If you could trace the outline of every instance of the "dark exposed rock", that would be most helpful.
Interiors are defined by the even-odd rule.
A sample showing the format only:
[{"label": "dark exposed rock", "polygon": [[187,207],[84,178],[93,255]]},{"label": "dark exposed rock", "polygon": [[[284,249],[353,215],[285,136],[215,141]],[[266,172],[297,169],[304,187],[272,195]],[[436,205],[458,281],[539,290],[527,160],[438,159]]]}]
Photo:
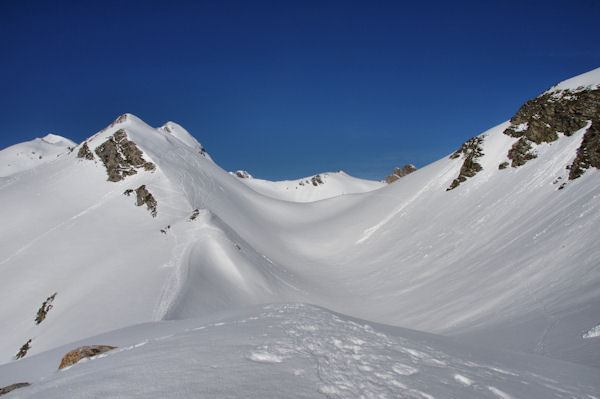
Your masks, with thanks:
[{"label": "dark exposed rock", "polygon": [[108,177],[108,181],[116,182],[122,180],[127,176],[133,175],[137,173],[137,169],[142,168],[148,171],[155,170],[155,164],[145,161],[142,152],[133,141],[128,140],[124,129],[120,129],[94,150],[95,152],[103,162],[107,170]]},{"label": "dark exposed rock", "polygon": [[508,157],[511,161],[511,167],[515,167],[523,165],[529,160],[537,158],[536,154],[532,152],[532,146],[529,141],[525,137],[521,137],[518,141],[514,143],[512,147],[508,152]]},{"label": "dark exposed rock", "polygon": [[467,141],[455,152],[450,157],[450,159],[456,159],[462,155],[464,160],[457,178],[452,181],[451,186],[445,190],[447,191],[451,190],[457,187],[469,177],[473,177],[484,168],[480,165],[476,160],[484,155],[483,150],[481,146],[485,137],[481,136],[478,136],[472,138]]},{"label": "dark exposed rock", "polygon": [[[600,113],[600,89],[575,92],[568,90],[557,93],[547,93],[525,103],[510,120],[511,126],[503,132],[509,136],[517,138],[524,137],[537,144],[554,141],[558,138],[557,131],[569,136],[586,125],[587,121],[598,117]],[[517,126],[526,124],[525,129],[518,129]]]},{"label": "dark exposed rock", "polygon": [[501,162],[503,163],[499,164],[498,169],[501,170],[505,169],[509,166],[509,162]]},{"label": "dark exposed rock", "polygon": [[28,351],[31,347],[30,345],[32,341],[32,339],[29,339],[26,343],[22,345],[17,354],[15,357],[17,360],[22,358],[26,355]]},{"label": "dark exposed rock", "polygon": [[61,369],[68,366],[72,365],[80,361],[81,359],[95,356],[100,354],[117,348],[115,346],[101,345],[94,345],[92,346],[83,346],[75,349],[67,353],[61,360],[60,364],[58,368]]},{"label": "dark exposed rock", "polygon": [[47,314],[52,308],[53,307],[52,303],[56,297],[57,293],[55,293],[50,296],[43,302],[41,307],[38,310],[36,315],[35,322],[36,324],[40,324],[46,318]]},{"label": "dark exposed rock", "polygon": [[570,168],[569,180],[575,179],[581,176],[587,168],[594,167],[600,170],[600,119],[594,119],[590,127],[586,132],[583,137],[581,145],[578,149],[576,157]]},{"label": "dark exposed rock", "polygon": [[13,384],[0,388],[0,395],[3,395],[8,393],[16,389],[22,388],[30,385],[30,383],[26,382],[20,382],[22,383],[17,383]]},{"label": "dark exposed rock", "polygon": [[94,155],[90,149],[85,141],[77,153],[77,158],[89,159],[91,161],[95,160],[94,159]]},{"label": "dark exposed rock", "polygon": [[195,209],[189,219],[192,221],[193,221],[198,217],[199,213],[199,209]]},{"label": "dark exposed rock", "polygon": [[247,171],[241,170],[239,170],[235,172],[235,174],[236,176],[243,179],[247,179],[252,177]]},{"label": "dark exposed rock", "polygon": [[538,144],[555,141],[559,138],[559,133],[569,136],[586,126],[589,120],[597,119],[600,114],[600,89],[589,90],[577,91],[566,90],[559,92],[544,94],[525,103],[510,120],[511,126],[505,130],[504,134],[520,139],[509,152],[513,151],[520,160],[516,163],[513,158],[512,167],[517,167],[536,157],[530,151],[524,151],[526,142]]},{"label": "dark exposed rock", "polygon": [[141,206],[145,204],[153,217],[157,217],[157,201],[153,196],[147,189],[145,185],[142,185],[135,190],[136,194],[136,206]]},{"label": "dark exposed rock", "polygon": [[401,169],[397,167],[394,168],[394,173],[387,176],[386,179],[386,183],[391,183],[417,170],[417,169],[414,165],[410,164],[405,164]]},{"label": "dark exposed rock", "polygon": [[124,191],[123,194],[127,196],[130,196],[132,194],[134,190],[132,189],[128,189]]},{"label": "dark exposed rock", "polygon": [[313,186],[317,186],[324,183],[321,176],[319,174],[317,175],[316,175],[311,178],[311,183],[312,181]]}]

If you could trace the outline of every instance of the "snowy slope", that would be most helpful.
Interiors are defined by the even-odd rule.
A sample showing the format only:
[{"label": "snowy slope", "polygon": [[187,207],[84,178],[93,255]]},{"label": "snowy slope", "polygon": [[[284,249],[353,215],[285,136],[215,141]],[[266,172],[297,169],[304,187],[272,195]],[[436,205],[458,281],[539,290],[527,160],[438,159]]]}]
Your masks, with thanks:
[{"label": "snowy slope", "polygon": [[[521,167],[500,169],[516,139],[503,133],[509,121],[480,134],[481,170],[447,192],[463,168],[464,155],[447,157],[379,189],[311,202],[281,201],[281,186],[264,195],[216,165],[196,140],[180,126],[171,122],[155,129],[128,113],[69,153],[43,166],[0,179],[0,217],[4,221],[0,234],[0,320],[9,321],[0,325],[0,364],[10,362],[20,346],[32,338],[31,350],[25,360],[30,356],[98,334],[145,322],[207,317],[217,311],[239,309],[249,305],[280,302],[305,302],[371,321],[451,336],[461,340],[600,367],[600,344],[596,333],[600,303],[600,255],[598,223],[600,216],[600,172],[592,167],[576,180],[568,180],[568,170],[591,123],[570,136],[560,135],[559,140],[534,146],[537,156]],[[110,142],[122,140],[140,149],[135,166],[118,167],[114,173],[125,173],[123,180],[111,181],[100,155]],[[32,322],[43,300],[56,291],[57,296],[46,319],[39,326]],[[151,194],[156,203],[155,218],[145,204],[136,207],[136,202],[147,197],[129,189]],[[449,388],[449,396],[464,397]],[[489,383],[501,392],[507,388]],[[529,396],[548,397],[538,392]]]},{"label": "snowy slope", "polygon": [[[600,395],[597,378],[599,370],[535,356],[496,351],[480,347],[464,346],[445,338],[353,319],[312,306],[291,304],[273,305],[214,315],[208,318],[145,324],[105,334],[21,361],[0,367],[0,387],[16,381],[29,381],[31,386],[14,391],[9,398],[79,398],[83,397],[158,398],[172,397],[183,398],[209,397],[214,398],[249,397],[274,398],[398,398],[592,398]],[[63,354],[75,346],[91,343],[109,343],[119,348],[58,371],[57,367]]]},{"label": "snowy slope", "polygon": [[323,173],[305,178],[295,180],[277,181],[271,181],[255,178],[246,173],[240,180],[246,184],[255,191],[269,197],[287,201],[298,202],[311,202],[347,194],[351,194],[372,191],[385,186],[386,183],[356,178],[349,175],[342,171],[337,172]]},{"label": "snowy slope", "polygon": [[53,160],[69,151],[69,148],[73,148],[77,145],[70,140],[53,134],[49,134],[44,137],[11,146],[0,151],[0,177],[4,177],[26,170],[30,169]]},{"label": "snowy slope", "polygon": [[600,67],[593,70],[566,80],[555,85],[550,88],[546,93],[554,93],[560,91],[567,90],[576,91],[580,91],[584,89],[592,89],[600,87]]}]

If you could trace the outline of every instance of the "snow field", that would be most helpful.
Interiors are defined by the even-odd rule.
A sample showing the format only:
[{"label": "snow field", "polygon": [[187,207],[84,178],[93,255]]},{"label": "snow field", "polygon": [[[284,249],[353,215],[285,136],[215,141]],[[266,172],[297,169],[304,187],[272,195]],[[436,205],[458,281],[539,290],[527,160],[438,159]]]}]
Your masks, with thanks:
[{"label": "snow field", "polygon": [[[442,398],[446,397],[483,398],[553,397],[560,398],[598,396],[594,382],[597,375],[594,369],[551,360],[486,350],[474,347],[467,349],[449,340],[412,331],[377,325],[333,313],[317,307],[300,304],[281,304],[251,308],[231,314],[214,315],[209,318],[147,324],[105,334],[91,341],[119,344],[119,348],[79,363],[60,371],[56,370],[60,353],[53,351],[25,359],[27,371],[21,370],[20,378],[37,376],[30,387],[14,391],[14,398],[137,397],[156,398],[168,396],[182,398],[204,396],[217,398],[260,394],[268,398],[282,397],[373,398]],[[13,377],[18,363],[0,366],[0,384]]]}]

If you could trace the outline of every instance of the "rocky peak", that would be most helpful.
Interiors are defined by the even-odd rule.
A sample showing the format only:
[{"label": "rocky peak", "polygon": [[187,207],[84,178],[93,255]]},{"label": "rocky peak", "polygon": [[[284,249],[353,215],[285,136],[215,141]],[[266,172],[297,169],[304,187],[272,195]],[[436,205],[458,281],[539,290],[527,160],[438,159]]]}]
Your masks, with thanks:
[{"label": "rocky peak", "polygon": [[128,140],[127,135],[124,129],[119,129],[103,143],[96,148],[95,152],[102,161],[107,169],[108,181],[116,182],[122,180],[127,176],[136,174],[138,169],[142,168],[148,171],[155,170],[155,165],[151,162],[146,161],[143,157],[143,153],[133,141]]},{"label": "rocky peak", "polygon": [[401,168],[395,167],[394,170],[393,174],[391,174],[386,177],[386,183],[390,184],[391,183],[417,170],[417,167],[411,164],[406,164]]}]

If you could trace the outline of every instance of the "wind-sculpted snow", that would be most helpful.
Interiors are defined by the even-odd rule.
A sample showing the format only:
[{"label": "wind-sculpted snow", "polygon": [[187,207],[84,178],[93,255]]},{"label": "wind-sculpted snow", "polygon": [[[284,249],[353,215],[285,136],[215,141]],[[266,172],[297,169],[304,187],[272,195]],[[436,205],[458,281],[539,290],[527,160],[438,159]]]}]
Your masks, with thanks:
[{"label": "wind-sculpted snow", "polygon": [[198,398],[252,397],[271,398],[473,398],[592,398],[600,395],[596,370],[558,361],[461,345],[440,337],[349,318],[317,307],[299,304],[283,304],[259,307],[230,314],[217,314],[209,318],[147,324],[105,334],[89,341],[109,342],[120,347],[95,357],[85,359],[61,371],[57,370],[61,349],[38,355],[23,362],[0,366],[0,385],[19,376],[32,384],[21,389],[15,397],[54,399],[90,397]]}]

